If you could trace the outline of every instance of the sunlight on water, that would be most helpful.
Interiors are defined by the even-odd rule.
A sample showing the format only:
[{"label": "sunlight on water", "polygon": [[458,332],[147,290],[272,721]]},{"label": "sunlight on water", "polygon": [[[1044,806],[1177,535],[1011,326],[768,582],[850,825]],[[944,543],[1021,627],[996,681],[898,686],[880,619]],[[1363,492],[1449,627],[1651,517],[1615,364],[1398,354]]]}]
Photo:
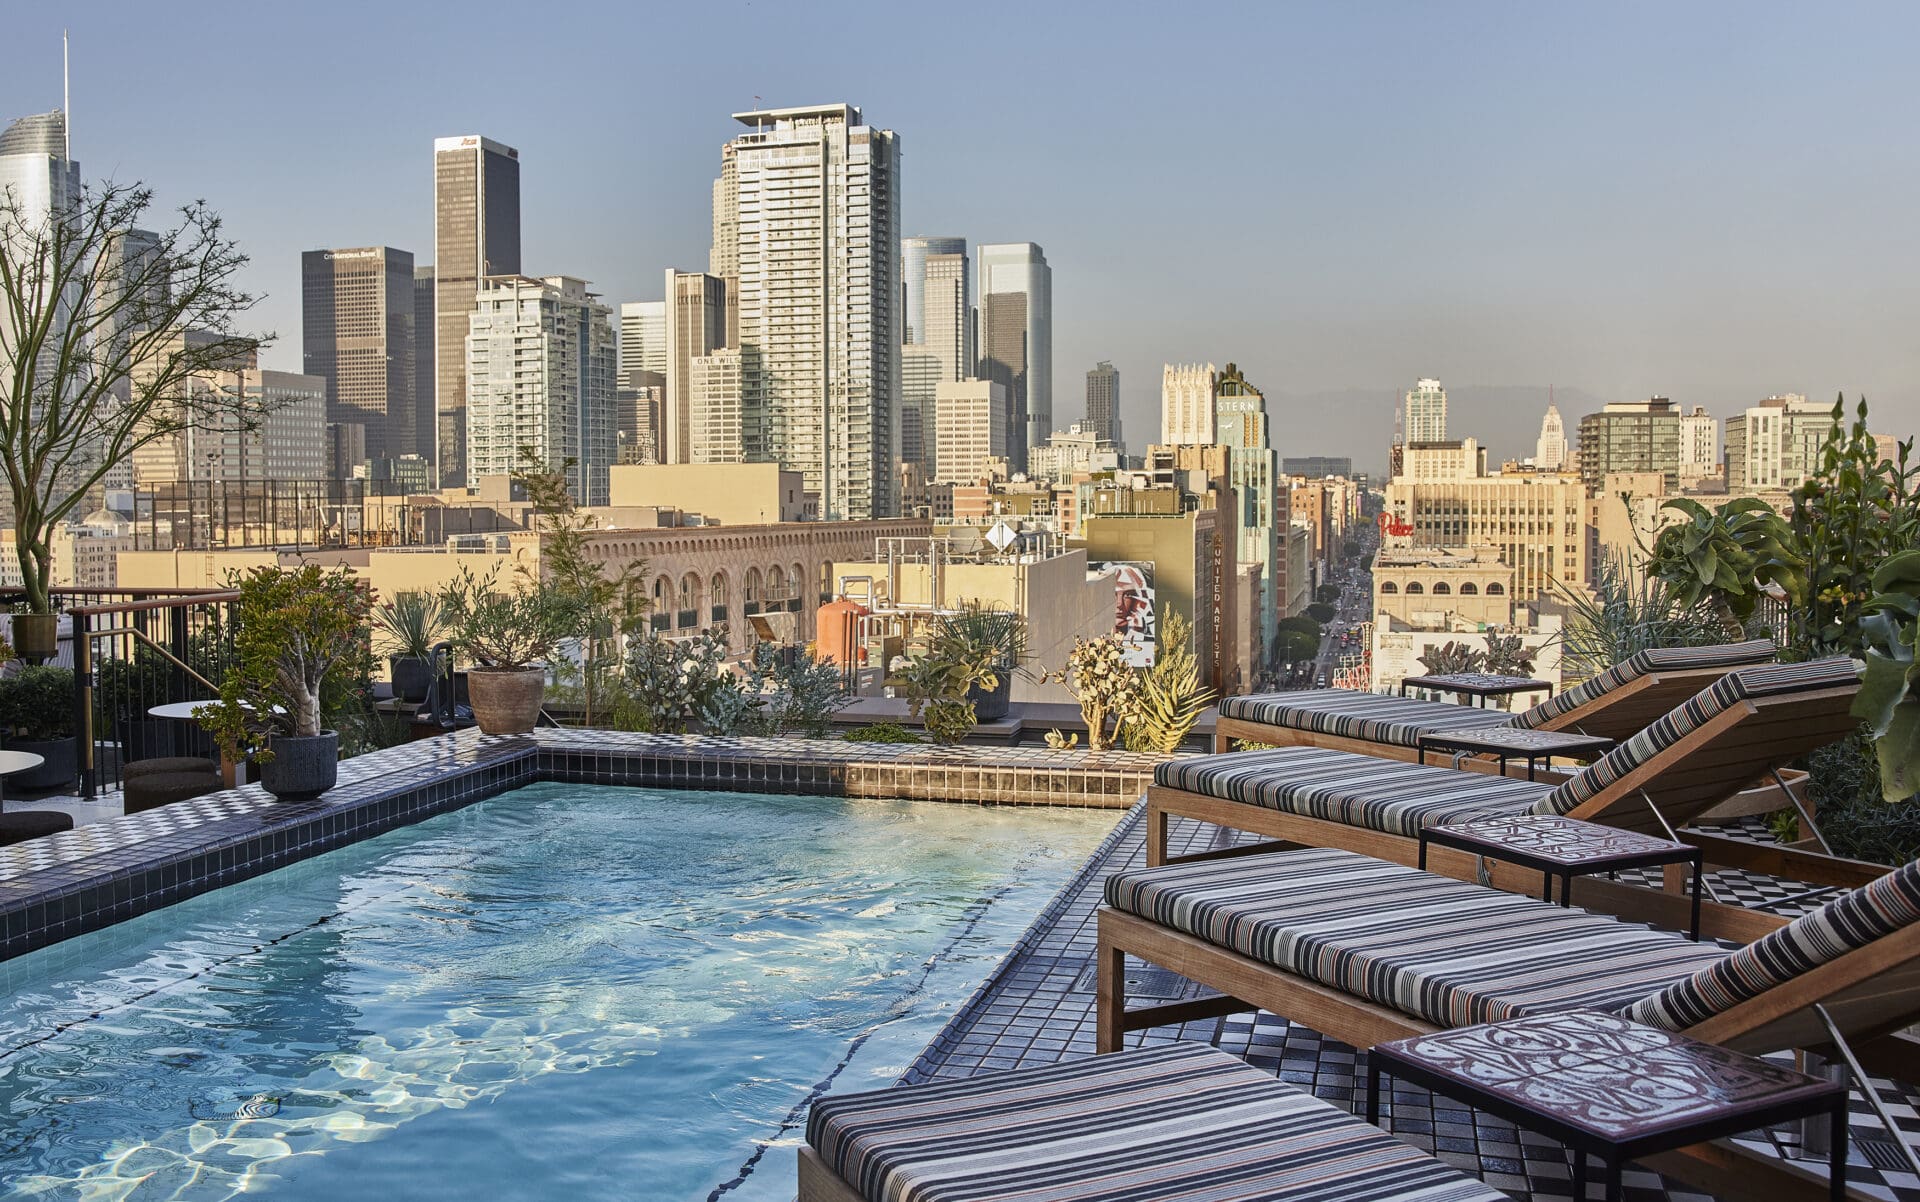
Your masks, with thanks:
[{"label": "sunlight on water", "polygon": [[862,1042],[833,1087],[874,1088],[900,1073],[1115,822],[1116,814],[551,785],[526,788],[0,966],[0,1185],[8,1195],[49,1199],[339,1198],[348,1192],[400,1198],[701,1198],[735,1178],[762,1143],[772,1148],[726,1199],[790,1199],[799,1129],[781,1129],[790,1112]]}]

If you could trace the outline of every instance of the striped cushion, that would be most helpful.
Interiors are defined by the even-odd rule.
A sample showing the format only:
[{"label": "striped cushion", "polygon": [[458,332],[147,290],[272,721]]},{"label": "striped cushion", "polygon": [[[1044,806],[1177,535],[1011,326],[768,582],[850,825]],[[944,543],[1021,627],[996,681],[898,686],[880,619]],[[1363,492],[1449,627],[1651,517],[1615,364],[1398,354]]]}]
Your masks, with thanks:
[{"label": "striped cushion", "polygon": [[1181,1044],[946,1082],[823,1098],[812,1105],[807,1138],[824,1163],[869,1202],[1161,1202],[1172,1199],[1285,1202],[1503,1202],[1504,1195],[1334,1107],[1292,1088],[1212,1047]]},{"label": "striped cushion", "polygon": [[1529,813],[1553,786],[1437,767],[1429,767],[1323,748],[1290,748],[1271,751],[1217,754],[1161,761],[1155,768],[1156,785],[1413,838],[1426,826],[1475,817]]},{"label": "striped cushion", "polygon": [[1340,689],[1323,689],[1297,692],[1230,696],[1219,701],[1220,717],[1398,746],[1416,747],[1419,735],[1509,725],[1515,716],[1498,710]]},{"label": "striped cushion", "polygon": [[1672,1030],[1682,1030],[1878,938],[1898,932],[1920,920],[1920,861],[1910,863],[1801,917],[1690,976],[1635,1004],[1625,1014],[1636,1021]]},{"label": "striped cushion", "polygon": [[1180,864],[1117,874],[1107,882],[1106,899],[1111,906],[1330,987],[1444,1026],[1475,1025],[1523,1014],[1579,1008],[1620,1009],[1724,958],[1724,951],[1679,936],[1341,851],[1309,849]]},{"label": "striped cushion", "polygon": [[[1591,800],[1696,729],[1744,699],[1856,685],[1854,662],[1842,656],[1820,660],[1745,668],[1729,673],[1541,798],[1533,811],[1540,814],[1566,814]],[[1762,771],[1758,767],[1744,779],[1727,781],[1729,795]]]},{"label": "striped cushion", "polygon": [[1643,676],[1663,671],[1674,672],[1738,667],[1770,663],[1778,653],[1774,642],[1762,639],[1712,647],[1673,647],[1644,649],[1592,678],[1538,704],[1514,718],[1514,725],[1529,728],[1540,727]]}]

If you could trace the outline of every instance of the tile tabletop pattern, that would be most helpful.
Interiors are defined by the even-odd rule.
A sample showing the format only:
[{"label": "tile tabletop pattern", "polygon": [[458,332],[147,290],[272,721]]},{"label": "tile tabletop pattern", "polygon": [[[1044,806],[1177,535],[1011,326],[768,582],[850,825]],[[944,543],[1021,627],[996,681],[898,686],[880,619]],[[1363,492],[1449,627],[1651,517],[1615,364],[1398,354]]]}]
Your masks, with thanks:
[{"label": "tile tabletop pattern", "polygon": [[982,803],[1127,808],[1145,791],[1157,757],[1125,753],[961,745],[871,744],[826,740],[657,735],[547,727],[522,736],[485,736],[471,730],[401,745],[341,762],[337,787],[312,802],[280,802],[252,784],[0,848],[0,961],[537,780]]},{"label": "tile tabletop pattern", "polygon": [[1685,845],[1645,834],[1559,816],[1524,814],[1438,825],[1427,829],[1428,837],[1443,836],[1450,845],[1470,844],[1485,848],[1488,855],[1515,854],[1558,865],[1584,867],[1686,850]]}]

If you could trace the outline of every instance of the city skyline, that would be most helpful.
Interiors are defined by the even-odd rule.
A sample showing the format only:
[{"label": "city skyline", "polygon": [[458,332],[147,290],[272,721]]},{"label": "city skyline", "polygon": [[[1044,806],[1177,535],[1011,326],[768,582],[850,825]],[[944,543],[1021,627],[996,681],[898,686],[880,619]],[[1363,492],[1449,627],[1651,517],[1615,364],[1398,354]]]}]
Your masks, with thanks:
[{"label": "city skyline", "polygon": [[[148,180],[166,205],[205,195],[254,259],[246,282],[267,294],[256,325],[279,333],[263,364],[300,367],[299,252],[322,246],[432,247],[431,177],[421,161],[434,138],[476,129],[522,150],[524,270],[584,274],[610,302],[653,298],[663,267],[699,270],[710,242],[712,162],[737,110],[842,99],[882,114],[907,149],[901,234],[954,232],[977,244],[1031,238],[1057,267],[1052,389],[1070,397],[1101,358],[1121,369],[1125,420],[1155,426],[1160,363],[1235,357],[1268,388],[1279,446],[1295,454],[1346,451],[1377,467],[1395,394],[1422,375],[1447,381],[1459,430],[1515,455],[1467,411],[1473,389],[1531,389],[1619,402],[1663,394],[1726,419],[1777,393],[1869,395],[1876,426],[1899,433],[1920,428],[1920,354],[1911,342],[1910,232],[1893,207],[1920,170],[1897,130],[1903,103],[1891,48],[1912,12],[1861,6],[1832,14],[1750,10],[1738,31],[1701,14],[1680,14],[1649,47],[1628,17],[1556,12],[1492,21],[1491,13],[1199,12],[1168,30],[1128,13],[1091,30],[1069,10],[1041,15],[1006,73],[1056,60],[1080,36],[1134,55],[1251,36],[1309,49],[1274,118],[1260,118],[1258,179],[1296,176],[1257,237],[1227,217],[1250,193],[1152,190],[1151,201],[1091,182],[1096,161],[1187,170],[1245,137],[1251,86],[1227,78],[1171,115],[1115,86],[1027,82],[956,113],[918,79],[905,52],[925,18],[905,13],[878,53],[837,50],[803,64],[792,42],[828,46],[796,16],[754,12],[769,28],[722,81],[671,68],[659,80],[615,82],[613,36],[582,52],[584,103],[646,112],[645,136],[617,155],[559,106],[469,87],[365,78],[322,107],[265,99],[233,110],[167,86],[175,39],[190,37],[196,54],[308,56],[300,14],[166,31],[136,41],[108,14],[17,13],[18,69],[0,84],[0,113],[10,120],[59,105],[59,23],[74,24],[74,153],[91,179]],[[1418,107],[1398,106],[1370,82],[1434,53],[1448,58]],[[451,31],[420,14],[380,11],[394,38],[478,43],[487,22]],[[514,48],[534,68],[578,44],[534,29]],[[1344,392],[1376,398],[1370,405],[1312,406],[1312,421],[1289,421],[1289,402]],[[695,39],[728,17],[661,13],[662,32]],[[1839,44],[1851,47],[1844,79],[1816,79],[1810,65]],[[1015,133],[1037,114],[1074,135],[1023,146]],[[178,137],[196,123],[224,130],[217,140]],[[1336,107],[1367,90],[1337,121],[1308,119]],[[1497,411],[1536,423],[1542,403]],[[1577,398],[1560,404],[1570,425],[1587,409]],[[1052,414],[1056,430],[1080,417],[1073,405]],[[1231,245],[1235,271],[1210,274]],[[1647,146],[1653,127],[1672,145]]]}]

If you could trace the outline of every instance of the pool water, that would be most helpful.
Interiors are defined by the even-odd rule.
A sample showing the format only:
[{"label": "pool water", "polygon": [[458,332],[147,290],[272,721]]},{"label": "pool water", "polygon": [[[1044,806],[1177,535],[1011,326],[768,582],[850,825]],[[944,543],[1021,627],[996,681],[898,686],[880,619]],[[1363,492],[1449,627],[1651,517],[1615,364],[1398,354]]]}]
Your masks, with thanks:
[{"label": "pool water", "polygon": [[63,1199],[344,1198],[791,1199],[800,1109],[816,1088],[869,1089],[896,1078],[1114,824],[1113,814],[547,784],[527,787],[0,965],[0,1194]]}]

